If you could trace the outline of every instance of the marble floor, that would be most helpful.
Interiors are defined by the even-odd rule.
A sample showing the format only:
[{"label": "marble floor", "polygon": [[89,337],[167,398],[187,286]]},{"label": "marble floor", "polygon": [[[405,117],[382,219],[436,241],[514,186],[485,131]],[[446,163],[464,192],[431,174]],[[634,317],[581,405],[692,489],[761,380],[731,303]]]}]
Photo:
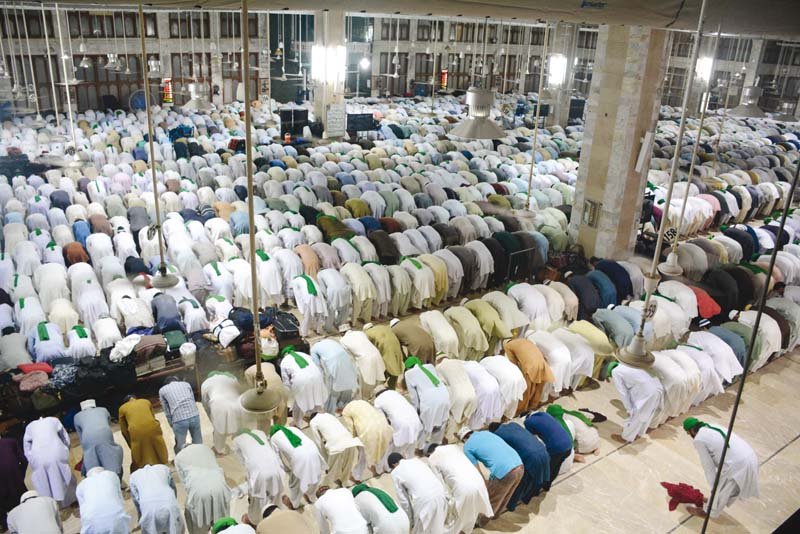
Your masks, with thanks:
[{"label": "marble floor", "polygon": [[[618,432],[626,414],[611,383],[594,383],[559,400],[567,408],[589,408],[607,415],[608,421],[599,425],[602,442],[598,455],[589,457],[586,464],[574,464],[572,471],[559,478],[550,491],[512,513],[507,512],[475,532],[498,533],[513,532],[583,533],[700,532],[702,521],[689,515],[683,506],[672,512],[668,511],[666,491],[658,484],[662,481],[690,483],[708,495],[710,491],[690,438],[683,431],[678,420],[671,420],[634,444],[620,445],[609,437]],[[799,508],[800,499],[800,411],[796,410],[797,386],[800,381],[800,350],[772,362],[748,378],[735,431],[753,446],[761,462],[760,498],[737,502],[711,524],[710,532],[740,533],[769,533]],[[730,387],[726,392],[692,409],[690,414],[725,427],[735,396],[735,387]],[[232,488],[244,483],[244,472],[234,455],[219,459]],[[80,531],[77,509],[64,511],[65,533],[72,534]],[[240,517],[247,508],[246,497],[233,497],[231,505],[232,516]],[[390,477],[386,474],[370,483],[393,492]],[[204,441],[211,443],[211,425],[202,410]],[[168,445],[172,445],[172,435],[162,413],[158,413]],[[73,435],[72,465],[81,457],[80,449]],[[131,517],[136,517],[133,505],[126,490],[125,496]],[[184,501],[183,488],[178,484],[179,500]],[[129,454],[125,447],[126,480]],[[116,439],[124,445],[124,441],[117,430]]]}]

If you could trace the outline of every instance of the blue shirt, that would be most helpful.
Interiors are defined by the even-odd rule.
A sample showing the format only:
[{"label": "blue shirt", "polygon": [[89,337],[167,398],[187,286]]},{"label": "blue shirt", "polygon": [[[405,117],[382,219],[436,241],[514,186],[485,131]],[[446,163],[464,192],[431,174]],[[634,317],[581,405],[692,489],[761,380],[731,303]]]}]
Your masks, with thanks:
[{"label": "blue shirt", "polygon": [[550,456],[570,451],[573,447],[572,436],[557,420],[547,413],[543,412],[536,412],[527,417],[524,422],[524,425],[527,430],[540,438],[544,443]]},{"label": "blue shirt", "polygon": [[603,272],[599,270],[593,270],[586,274],[586,275],[596,287],[601,299],[601,307],[606,307],[611,304],[618,304],[616,287],[607,275]]},{"label": "blue shirt", "polygon": [[464,453],[475,466],[479,461],[489,470],[491,479],[502,479],[512,470],[522,465],[521,459],[518,453],[501,438],[489,431],[479,431],[472,434],[464,445]]}]

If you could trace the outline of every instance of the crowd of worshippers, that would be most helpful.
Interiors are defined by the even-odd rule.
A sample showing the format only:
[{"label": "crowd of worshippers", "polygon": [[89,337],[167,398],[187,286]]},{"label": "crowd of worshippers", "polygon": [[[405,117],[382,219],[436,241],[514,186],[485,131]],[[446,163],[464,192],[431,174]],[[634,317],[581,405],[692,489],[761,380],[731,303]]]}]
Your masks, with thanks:
[{"label": "crowd of worshippers", "polygon": [[[314,344],[310,354],[286,349],[278,369],[264,363],[268,387],[277,389],[281,401],[264,429],[238,404],[243,384],[229,372],[212,372],[201,385],[202,405],[213,426],[213,447],[202,444],[199,413],[191,385],[172,376],[159,391],[160,401],[174,436],[174,469],[187,494],[184,506],[179,505],[168,460],[167,443],[150,401],[130,395],[119,408],[119,427],[131,454],[129,485],[142,533],[219,532],[235,527],[232,532],[272,532],[280,526],[287,532],[330,532],[465,533],[549,489],[556,477],[569,471],[573,462],[597,451],[600,441],[594,422],[605,418],[588,410],[570,411],[555,403],[537,412],[539,401],[526,395],[533,386],[521,369],[504,356],[491,356],[478,361],[455,359],[439,352],[435,366],[411,355],[404,363],[403,391],[380,385],[360,389],[356,364],[341,344],[329,338]],[[123,451],[114,439],[109,411],[88,399],[73,420],[83,453],[79,468],[84,477],[78,484],[69,462],[69,436],[57,417],[40,418],[26,426],[22,449],[12,437],[0,440],[2,467],[8,496],[3,504],[9,531],[22,534],[61,532],[60,509],[78,502],[82,532],[128,533],[132,519],[125,509],[121,488]],[[248,512],[237,520],[230,517],[231,489],[216,459],[232,450],[244,470]],[[519,339],[507,342],[506,351],[533,367],[547,365],[530,341]],[[396,497],[369,483],[371,477],[390,472]],[[33,490],[26,492],[25,471],[30,465]],[[246,371],[243,381],[254,381],[255,365]],[[313,506],[313,514],[297,512],[307,504]]]}]

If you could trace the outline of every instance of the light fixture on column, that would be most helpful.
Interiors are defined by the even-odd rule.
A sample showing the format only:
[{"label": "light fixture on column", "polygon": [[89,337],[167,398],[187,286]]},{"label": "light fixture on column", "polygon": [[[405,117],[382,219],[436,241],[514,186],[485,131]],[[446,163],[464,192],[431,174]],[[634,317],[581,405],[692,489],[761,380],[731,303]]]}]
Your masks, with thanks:
[{"label": "light fixture on column", "polygon": [[695,74],[698,80],[699,81],[705,84],[709,82],[711,78],[712,74],[712,70],[714,61],[713,57],[709,56],[703,56],[698,59],[695,70]]},{"label": "light fixture on column", "polygon": [[369,58],[365,56],[364,58],[363,56],[359,62],[359,67],[363,70],[367,70],[370,66],[371,63]]},{"label": "light fixture on column", "polygon": [[729,115],[732,116],[742,118],[763,118],[767,116],[757,105],[760,98],[763,92],[760,87],[753,86],[743,87],[742,94],[742,103],[738,106],[730,110]]},{"label": "light fixture on column", "polygon": [[469,87],[466,97],[466,102],[469,107],[469,113],[467,118],[449,132],[454,136],[469,139],[496,139],[505,137],[505,132],[493,121],[489,117],[494,101],[494,93],[490,90],[473,87]]},{"label": "light fixture on column", "polygon": [[549,57],[548,66],[548,87],[557,88],[562,86],[566,79],[567,63],[568,61],[566,56],[562,54],[553,54]]},{"label": "light fixture on column", "polygon": [[328,47],[321,45],[314,45],[312,48],[312,54],[311,75],[313,80],[324,83],[335,83],[345,75],[346,67],[346,48],[343,46],[332,46]]},{"label": "light fixture on column", "polygon": [[780,108],[780,112],[772,116],[772,119],[776,121],[787,122],[796,122],[800,121],[797,117],[794,116],[795,104],[791,102],[782,102]]}]

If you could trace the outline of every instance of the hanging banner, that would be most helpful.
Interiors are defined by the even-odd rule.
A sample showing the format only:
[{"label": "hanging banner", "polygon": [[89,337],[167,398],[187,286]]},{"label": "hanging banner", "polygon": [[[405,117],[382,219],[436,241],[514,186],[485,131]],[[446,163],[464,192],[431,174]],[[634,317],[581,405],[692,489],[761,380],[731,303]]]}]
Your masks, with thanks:
[{"label": "hanging banner", "polygon": [[172,82],[171,78],[164,78],[163,81],[162,104],[170,104],[174,103],[174,99]]},{"label": "hanging banner", "polygon": [[443,90],[447,90],[448,79],[449,73],[448,74],[448,69],[443,69],[440,74],[440,89]]}]

